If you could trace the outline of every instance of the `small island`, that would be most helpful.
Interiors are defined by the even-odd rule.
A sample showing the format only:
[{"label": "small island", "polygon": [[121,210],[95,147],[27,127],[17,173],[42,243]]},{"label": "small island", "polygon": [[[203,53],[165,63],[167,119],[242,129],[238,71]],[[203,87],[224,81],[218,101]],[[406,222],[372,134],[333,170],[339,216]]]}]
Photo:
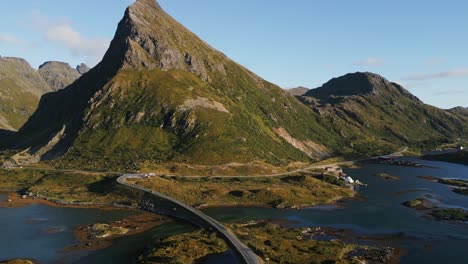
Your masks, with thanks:
[{"label": "small island", "polygon": [[[340,232],[331,229],[318,227],[296,228],[286,228],[279,225],[265,221],[247,221],[249,222],[225,225],[252,248],[265,263],[375,263],[398,263],[403,251],[390,247],[365,246],[346,243],[342,241],[349,238],[350,234],[344,235]],[[215,233],[210,233],[200,230],[191,233],[172,236],[162,239],[157,239],[149,253],[140,256],[139,263],[200,263],[204,256],[225,252],[227,248],[223,241],[218,238]]]},{"label": "small island", "polygon": [[403,203],[405,206],[419,210],[426,210],[431,209],[436,207],[432,202],[424,198],[416,198],[418,199],[411,200]]},{"label": "small island", "polygon": [[451,186],[453,187],[452,190],[455,193],[462,195],[468,195],[468,180],[460,179],[447,179],[439,178],[431,176],[418,176],[418,178],[425,179],[425,180],[434,182]]},{"label": "small island", "polygon": [[398,180],[401,178],[397,176],[396,176],[386,173],[378,173],[373,175],[375,176],[385,180]]},{"label": "small island", "polygon": [[36,264],[36,262],[32,260],[28,259],[14,259],[10,260],[0,261],[0,264]]},{"label": "small island", "polygon": [[418,210],[427,211],[426,216],[436,220],[443,221],[464,222],[468,221],[468,211],[460,208],[440,208],[430,201],[424,198],[419,198],[412,200],[402,203],[406,206]]}]

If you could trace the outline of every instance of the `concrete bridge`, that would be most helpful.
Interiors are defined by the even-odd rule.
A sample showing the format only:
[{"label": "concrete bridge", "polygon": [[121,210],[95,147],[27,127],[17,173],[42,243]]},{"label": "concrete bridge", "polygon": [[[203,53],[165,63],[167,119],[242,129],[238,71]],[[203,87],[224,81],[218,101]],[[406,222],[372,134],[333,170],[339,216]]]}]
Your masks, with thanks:
[{"label": "concrete bridge", "polygon": [[125,179],[137,178],[141,178],[141,175],[135,174],[127,174],[120,176],[117,180],[118,183],[133,190],[138,190],[144,193],[140,204],[140,208],[147,211],[159,214],[165,215],[184,220],[206,229],[211,229],[215,231],[225,239],[225,240],[240,257],[245,264],[259,264],[261,263],[259,258],[250,248],[246,246],[232,233],[224,227],[221,223],[198,210],[173,198],[151,190],[143,187],[127,183]]}]

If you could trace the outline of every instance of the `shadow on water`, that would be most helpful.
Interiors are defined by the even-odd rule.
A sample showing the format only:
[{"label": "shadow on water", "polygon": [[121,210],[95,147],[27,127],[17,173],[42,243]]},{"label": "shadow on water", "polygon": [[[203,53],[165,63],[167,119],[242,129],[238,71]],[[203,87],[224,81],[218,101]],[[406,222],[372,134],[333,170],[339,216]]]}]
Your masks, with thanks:
[{"label": "shadow on water", "polygon": [[195,261],[195,264],[221,264],[219,263],[226,264],[237,264],[242,263],[238,257],[235,253],[235,252],[230,249],[231,250],[229,250],[225,252],[216,254],[212,254],[202,258]]}]

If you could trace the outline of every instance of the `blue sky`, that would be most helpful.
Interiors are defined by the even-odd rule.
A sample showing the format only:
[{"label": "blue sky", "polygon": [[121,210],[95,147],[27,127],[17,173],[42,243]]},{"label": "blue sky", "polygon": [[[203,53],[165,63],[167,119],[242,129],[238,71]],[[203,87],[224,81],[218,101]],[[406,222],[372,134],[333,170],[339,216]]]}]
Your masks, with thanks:
[{"label": "blue sky", "polygon": [[[434,1],[386,1],[364,0],[351,1],[331,0],[222,0],[160,0],[159,2],[168,13],[213,46],[266,79],[283,87],[304,86],[314,88],[333,78],[350,72],[369,71],[380,74],[388,79],[402,84],[425,102],[444,108],[460,105],[468,107],[468,2],[460,0]],[[92,66],[100,60],[115,32],[117,24],[130,0],[92,0],[70,1],[48,0],[23,0],[19,1],[0,1],[0,55],[24,57],[35,67],[48,60],[66,61],[73,65],[84,62]]]}]

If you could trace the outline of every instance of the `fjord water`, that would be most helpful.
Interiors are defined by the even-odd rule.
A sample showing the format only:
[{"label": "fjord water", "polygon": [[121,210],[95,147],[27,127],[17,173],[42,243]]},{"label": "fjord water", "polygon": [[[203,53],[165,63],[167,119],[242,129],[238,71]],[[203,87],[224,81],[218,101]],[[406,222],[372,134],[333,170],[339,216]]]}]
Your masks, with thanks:
[{"label": "fjord water", "polygon": [[[136,211],[120,210],[109,210],[51,207],[39,204],[34,204],[19,208],[0,208],[0,260],[19,258],[31,258],[43,263],[75,263],[92,264],[96,263],[103,264],[124,264],[135,263],[136,258],[151,241],[154,236],[164,237],[171,234],[189,232],[193,227],[179,223],[171,223],[160,226],[146,232],[129,237],[125,237],[114,240],[111,247],[96,251],[65,251],[64,249],[77,243],[73,233],[76,227],[96,223],[104,223],[119,220],[137,213]],[[0,193],[0,200],[7,200],[7,195]]]},{"label": "fjord water", "polygon": [[[443,206],[468,209],[468,197],[454,193],[449,186],[424,180],[416,176],[432,176],[444,178],[457,178],[468,179],[468,166],[440,162],[426,161],[407,157],[403,159],[425,164],[426,168],[405,167],[375,164],[365,164],[362,168],[344,170],[353,177],[369,185],[358,190],[363,199],[346,201],[343,208],[334,206],[324,206],[300,210],[285,210],[249,207],[227,208],[209,208],[204,211],[216,219],[227,222],[253,220],[281,220],[282,224],[294,227],[322,226],[351,229],[357,234],[376,235],[383,238],[377,241],[365,241],[357,240],[353,242],[382,245],[389,245],[405,249],[407,253],[402,259],[402,263],[466,263],[466,251],[468,247],[468,224],[443,222],[427,219],[421,212],[402,206],[402,202],[421,197],[427,197]],[[16,258],[20,257],[37,259],[42,263],[84,263],[88,264],[99,263],[134,263],[135,256],[141,253],[154,236],[162,237],[166,235],[192,231],[193,227],[177,223],[170,223],[138,235],[117,239],[111,247],[100,251],[65,253],[60,250],[77,242],[73,235],[73,228],[81,225],[122,219],[132,213],[128,211],[105,211],[93,209],[80,209],[58,208],[41,205],[31,205],[23,208],[0,208],[0,259]],[[229,251],[223,254],[216,254],[203,259],[198,263],[235,263],[235,256]],[[401,180],[391,181],[375,177],[375,173],[386,173],[399,176]],[[3,201],[7,196],[0,196]]]},{"label": "fjord water", "polygon": [[[414,158],[403,158],[406,160],[415,161],[423,164],[428,167],[421,168],[374,164],[366,164],[360,169],[345,169],[346,173],[369,185],[359,189],[359,193],[365,199],[347,201],[342,208],[331,206],[323,206],[315,208],[300,210],[281,210],[265,208],[210,208],[204,212],[222,221],[240,221],[261,219],[272,220],[287,220],[288,225],[294,227],[301,227],[318,226],[351,229],[357,234],[376,235],[384,239],[378,243],[406,249],[407,253],[402,259],[402,263],[466,263],[468,244],[468,223],[452,223],[433,220],[427,218],[419,211],[403,206],[402,202],[421,197],[426,197],[435,201],[444,207],[456,207],[468,210],[468,197],[454,193],[449,186],[424,180],[416,176],[433,176],[443,178],[455,178],[468,179],[468,166],[439,162],[425,161]],[[386,173],[399,176],[400,180],[392,181],[386,180],[373,176],[377,173]]]},{"label": "fjord water", "polygon": [[[117,210],[107,211],[109,210],[65,208],[53,207],[38,204],[33,204],[28,206],[17,208],[0,208],[0,260],[14,258],[32,258],[37,260],[41,263],[54,263],[60,261],[65,262],[72,261],[82,256],[86,252],[64,252],[63,249],[76,243],[73,232],[76,227],[83,225],[118,220],[136,213],[132,211]],[[0,194],[0,199],[3,200],[7,199],[6,194]]]}]

